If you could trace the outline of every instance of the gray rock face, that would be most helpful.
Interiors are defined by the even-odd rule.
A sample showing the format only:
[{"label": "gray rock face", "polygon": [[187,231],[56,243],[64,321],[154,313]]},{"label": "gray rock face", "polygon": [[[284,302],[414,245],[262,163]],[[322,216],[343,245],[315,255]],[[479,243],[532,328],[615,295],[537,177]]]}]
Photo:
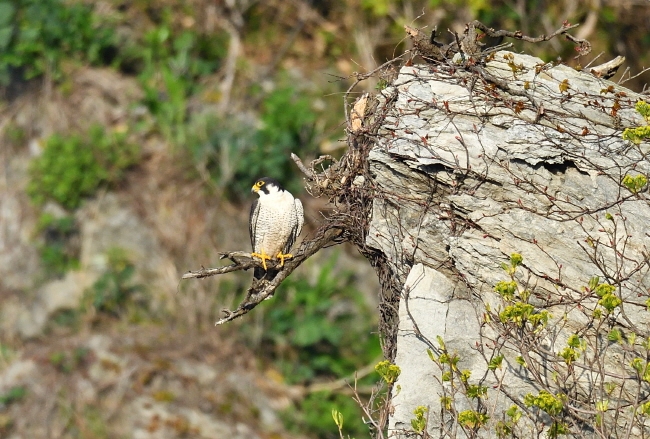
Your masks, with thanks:
[{"label": "gray rock face", "polygon": [[110,193],[96,200],[89,200],[77,214],[81,227],[81,270],[67,272],[63,278],[50,281],[38,288],[33,299],[29,300],[25,299],[8,301],[0,312],[0,331],[6,336],[19,336],[25,338],[31,338],[40,335],[51,317],[60,311],[78,309],[84,294],[108,268],[107,254],[113,249],[121,249],[137,269],[132,282],[136,284],[146,284],[155,293],[151,295],[153,307],[162,307],[174,292],[173,288],[176,271],[170,259],[166,257],[161,245],[155,234],[138,216],[133,210],[116,195]]},{"label": "gray rock face", "polygon": [[[529,56],[500,52],[482,69],[483,77],[459,67],[405,66],[392,86],[381,92],[379,114],[386,111],[377,142],[369,156],[371,171],[382,196],[375,198],[367,244],[383,252],[404,288],[400,303],[396,363],[402,370],[393,392],[394,413],[389,426],[392,435],[401,436],[413,430],[414,408],[428,406],[428,431],[443,437],[497,437],[497,430],[505,426],[527,437],[563,427],[597,438],[596,415],[604,419],[599,433],[625,427],[631,436],[650,432],[646,419],[634,418],[631,407],[638,407],[641,402],[625,392],[634,388],[647,393],[647,383],[637,380],[631,362],[637,355],[645,365],[645,349],[636,341],[625,343],[607,338],[613,329],[639,339],[648,337],[646,304],[650,289],[648,258],[650,210],[646,186],[637,193],[622,183],[626,176],[650,175],[649,143],[634,144],[622,139],[622,128],[648,125],[634,107],[640,96],[615,84],[563,66],[553,66]],[[558,414],[533,398],[545,390],[557,397],[563,406]],[[618,303],[610,311],[597,284],[612,284]],[[516,281],[515,293],[508,298],[495,292],[498,281]],[[524,258],[511,276],[500,267],[515,252]],[[525,414],[516,423],[504,412],[514,404]],[[514,306],[529,306],[529,314],[516,321]],[[460,357],[456,368],[440,360],[444,354]],[[603,383],[610,382],[626,391],[614,396]],[[559,354],[571,347],[578,357],[567,360]],[[489,360],[504,355],[499,367],[488,368]],[[473,396],[471,386],[486,386],[480,397]],[[567,342],[574,333],[581,346],[572,348]],[[534,322],[547,312],[548,322]],[[463,383],[462,370],[472,373]],[[486,415],[477,421],[470,412]]]}]

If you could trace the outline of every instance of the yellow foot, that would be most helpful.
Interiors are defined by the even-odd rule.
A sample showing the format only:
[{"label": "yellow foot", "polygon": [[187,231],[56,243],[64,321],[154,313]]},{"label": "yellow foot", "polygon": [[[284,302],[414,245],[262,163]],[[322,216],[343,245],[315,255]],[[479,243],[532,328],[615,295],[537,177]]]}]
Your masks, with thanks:
[{"label": "yellow foot", "polygon": [[267,254],[265,253],[263,249],[262,250],[261,248],[260,253],[254,253],[256,252],[251,253],[251,257],[257,257],[261,259],[264,270],[267,271],[266,259],[267,260],[271,260],[271,257]]},{"label": "yellow foot", "polygon": [[284,254],[280,252],[275,257],[281,260],[281,262],[280,266],[283,267],[284,265],[285,259],[293,258],[293,255],[291,254]]}]

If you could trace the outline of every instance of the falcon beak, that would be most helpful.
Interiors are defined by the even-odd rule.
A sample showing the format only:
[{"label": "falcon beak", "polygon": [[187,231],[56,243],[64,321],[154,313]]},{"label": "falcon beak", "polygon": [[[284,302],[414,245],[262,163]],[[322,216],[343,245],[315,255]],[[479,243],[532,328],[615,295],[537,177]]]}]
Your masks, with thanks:
[{"label": "falcon beak", "polygon": [[259,188],[254,185],[251,189],[251,193],[257,193],[259,190]]}]

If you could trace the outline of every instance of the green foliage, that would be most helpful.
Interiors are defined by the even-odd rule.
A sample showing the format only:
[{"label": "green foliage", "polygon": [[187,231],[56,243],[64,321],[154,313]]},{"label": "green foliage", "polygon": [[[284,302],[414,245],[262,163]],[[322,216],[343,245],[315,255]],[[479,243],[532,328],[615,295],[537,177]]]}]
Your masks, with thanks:
[{"label": "green foliage", "polygon": [[635,106],[636,111],[647,121],[650,122],[650,104],[647,103],[643,101],[637,101],[636,105]]},{"label": "green foliage", "polygon": [[244,198],[249,196],[251,186],[255,179],[263,175],[275,178],[284,183],[286,188],[294,193],[299,192],[302,186],[301,180],[297,177],[295,165],[290,157],[292,152],[305,157],[316,153],[316,112],[312,108],[311,97],[300,92],[291,84],[276,89],[263,98],[261,108],[261,126],[252,126],[250,122],[234,119],[221,120],[213,117],[203,121],[197,120],[188,144],[193,160],[199,168],[204,169],[218,187],[223,189],[229,197]]},{"label": "green foliage", "polygon": [[497,355],[489,361],[488,368],[488,369],[493,371],[497,369],[501,369],[504,356],[502,355]]},{"label": "green foliage", "polygon": [[529,407],[536,407],[551,416],[557,416],[561,414],[564,408],[564,401],[566,398],[563,394],[558,395],[554,395],[545,390],[541,390],[537,396],[530,394],[526,394],[524,397],[524,404]]},{"label": "green foliage", "polygon": [[413,429],[416,433],[421,434],[425,431],[427,424],[428,419],[427,418],[428,412],[428,408],[424,406],[419,406],[415,408],[413,413],[416,417],[411,420],[411,425]]},{"label": "green foliage", "polygon": [[618,343],[622,341],[623,336],[621,331],[617,328],[613,328],[608,334],[607,336],[608,340],[614,343]]},{"label": "green foliage", "polygon": [[521,265],[523,261],[522,255],[517,253],[511,254],[509,264],[503,263],[501,264],[501,268],[508,273],[511,277],[516,271],[517,267]]},{"label": "green foliage", "polygon": [[0,85],[9,85],[13,71],[17,71],[23,79],[31,79],[47,73],[55,80],[62,76],[61,65],[64,61],[72,60],[93,64],[103,64],[107,59],[106,52],[115,45],[115,33],[110,27],[99,26],[90,6],[80,3],[71,3],[60,0],[6,0],[0,2]]},{"label": "green foliage", "polygon": [[636,144],[640,144],[642,140],[650,139],[650,104],[643,101],[637,101],[635,108],[637,112],[643,116],[648,125],[634,128],[626,128],[624,131],[622,136],[624,140],[628,140]]},{"label": "green foliage", "polygon": [[269,176],[284,182],[288,189],[295,192],[299,190],[301,185],[298,179],[289,177],[295,175],[295,166],[290,157],[291,152],[310,155],[316,152],[316,148],[314,144],[316,115],[311,105],[311,99],[291,85],[287,85],[276,89],[263,99],[261,116],[262,128],[257,131],[247,151],[241,151],[242,155],[237,163],[234,182],[241,185],[240,191],[249,191],[251,181],[260,176]]},{"label": "green foliage", "polygon": [[177,146],[184,146],[189,138],[188,125],[188,104],[190,96],[197,94],[201,88],[199,79],[217,71],[226,54],[227,40],[225,34],[219,33],[204,35],[191,30],[174,33],[172,22],[173,14],[168,8],[162,12],[162,24],[146,32],[142,40],[125,49],[125,63],[138,65],[138,78],[145,92],[144,103],[155,118],[157,130],[161,132],[165,138]]},{"label": "green foliage", "polygon": [[546,310],[536,311],[533,305],[521,302],[517,302],[512,305],[507,305],[499,315],[499,318],[502,323],[512,323],[520,327],[524,326],[526,323],[530,323],[534,330],[540,329],[546,326],[551,315]]},{"label": "green foliage", "polygon": [[[271,360],[289,383],[304,383],[312,380],[350,377],[355,371],[375,361],[382,354],[378,338],[372,334],[375,325],[372,311],[366,303],[361,293],[353,288],[354,280],[351,273],[335,273],[336,254],[322,266],[315,280],[291,275],[281,286],[265,308],[259,343],[261,355]],[[367,433],[367,427],[363,424],[358,406],[349,396],[330,393],[313,393],[286,413],[285,420],[287,425],[304,433],[309,432],[319,437],[331,437],[333,426],[328,416],[322,416],[335,408],[341,412],[346,421],[346,429],[349,434],[360,436]],[[395,379],[398,371],[394,365],[386,365],[385,370],[380,362],[379,370],[386,371],[386,379]],[[359,382],[374,383],[378,377],[374,374]]]},{"label": "green foliage", "polygon": [[135,272],[135,267],[130,261],[123,249],[117,248],[112,248],[107,253],[107,268],[104,274],[86,291],[83,303],[84,308],[92,307],[98,312],[108,314],[114,316],[119,316],[126,310],[127,306],[135,301],[138,293],[143,292],[143,286],[133,283],[131,279]]},{"label": "green foliage", "polygon": [[614,294],[616,287],[612,285],[605,283],[599,283],[593,291],[600,297],[598,304],[608,312],[606,313],[610,313],[617,307],[622,303],[622,300]]},{"label": "green foliage", "polygon": [[399,366],[393,364],[388,361],[389,360],[385,360],[380,362],[375,366],[375,370],[385,382],[389,385],[394,383],[399,376],[401,372]]},{"label": "green foliage", "polygon": [[510,257],[509,264],[502,263],[501,267],[510,277],[510,281],[499,281],[494,288],[495,292],[501,296],[505,301],[513,303],[504,309],[501,318],[504,322],[509,320],[518,324],[522,324],[529,320],[534,321],[548,319],[548,314],[534,312],[534,308],[530,305],[526,303],[530,295],[530,291],[526,290],[520,291],[517,283],[514,278],[517,268],[523,263],[523,257],[517,253],[513,253]]},{"label": "green foliage", "polygon": [[473,384],[467,384],[466,391],[466,393],[467,397],[472,398],[482,398],[487,397],[487,387],[485,386]]},{"label": "green foliage", "polygon": [[[633,193],[637,193],[646,186],[647,182],[648,182],[647,177],[641,174],[635,176],[627,175],[623,178],[622,182],[625,187]],[[650,125],[649,128],[648,137],[650,137]]]},{"label": "green foliage", "polygon": [[332,417],[336,425],[339,430],[339,432],[341,432],[343,428],[343,421],[344,419],[342,413],[336,409],[332,409]]},{"label": "green foliage", "polygon": [[512,422],[516,422],[521,418],[522,414],[518,407],[519,406],[513,405],[506,411],[506,415],[511,418]]},{"label": "green foliage", "polygon": [[439,362],[442,364],[449,364],[450,368],[453,370],[457,370],[457,364],[460,359],[460,357],[456,354],[454,354],[442,353],[439,358]]},{"label": "green foliage", "polygon": [[553,422],[550,428],[547,433],[548,437],[553,438],[555,438],[560,435],[565,435],[569,433],[570,431],[568,426],[566,423],[558,422]]},{"label": "green foliage", "polygon": [[388,15],[390,7],[392,0],[362,0],[361,3],[364,9],[368,10],[373,16],[378,17],[383,17]]},{"label": "green foliage", "polygon": [[514,281],[500,281],[495,285],[494,290],[506,300],[513,300],[516,292],[517,292],[517,283]]},{"label": "green foliage", "polygon": [[458,413],[458,423],[462,426],[466,428],[473,429],[477,429],[485,425],[489,418],[488,414],[478,412],[473,410],[466,410]]},{"label": "green foliage", "polygon": [[[243,176],[242,171],[247,160],[245,156],[255,143],[255,138],[257,129],[248,122],[239,119],[235,117],[228,119],[220,119],[213,115],[209,115],[193,120],[191,136],[188,145],[192,160],[198,169],[208,175],[210,179],[220,191],[232,197],[242,197],[249,196],[251,187],[257,175]],[[235,182],[235,175],[241,167],[239,177],[247,181]]]},{"label": "green foliage", "polygon": [[368,427],[363,423],[361,411],[356,402],[346,395],[322,391],[308,394],[297,406],[293,406],[281,413],[285,426],[290,430],[301,434],[310,433],[315,437],[326,439],[339,437],[338,426],[333,426],[331,418],[325,414],[337,412],[336,421],[345,419],[345,432],[351,436],[368,437]]},{"label": "green foliage", "polygon": [[139,147],[128,142],[125,134],[116,132],[106,133],[101,126],[93,126],[85,136],[73,135],[66,137],[56,134],[48,139],[41,155],[32,161],[29,171],[30,179],[27,190],[33,202],[41,204],[48,200],[53,200],[68,209],[77,208],[84,197],[92,196],[102,185],[114,185],[122,180],[127,169],[138,162],[140,154]]},{"label": "green foliage", "polygon": [[640,405],[638,409],[639,413],[645,416],[650,416],[650,401],[649,401]]},{"label": "green foliage", "polygon": [[640,378],[646,382],[650,382],[650,363],[645,361],[642,358],[636,357],[631,361],[630,365],[637,373]]},{"label": "green foliage", "polygon": [[0,394],[0,406],[6,406],[13,403],[17,402],[21,400],[26,396],[27,392],[26,388],[23,386],[17,386],[11,388],[6,392],[4,394]]},{"label": "green foliage", "polygon": [[563,358],[566,364],[569,365],[574,361],[580,356],[580,352],[574,349],[567,347],[566,346],[558,355],[562,358]]},{"label": "green foliage", "polygon": [[50,214],[44,213],[39,218],[37,226],[37,230],[43,237],[43,241],[39,246],[39,251],[43,265],[48,276],[61,276],[68,271],[79,267],[78,250],[70,244],[71,239],[78,234],[78,228],[74,217],[68,216],[57,218]]},{"label": "green foliage", "polygon": [[558,355],[563,358],[566,364],[569,365],[580,357],[582,349],[583,351],[585,342],[576,334],[572,334],[569,338],[567,342],[567,347],[562,350]]},{"label": "green foliage", "polygon": [[516,357],[515,361],[521,366],[525,368],[527,367],[527,364],[523,356],[520,355]]},{"label": "green foliage", "polygon": [[333,257],[322,266],[316,279],[310,280],[304,277],[290,277],[279,287],[274,299],[266,309],[261,343],[265,354],[275,360],[275,364],[292,383],[302,382],[319,376],[342,377],[348,376],[360,367],[366,365],[379,356],[381,351],[377,337],[371,334],[374,328],[372,314],[360,292],[354,290],[352,273],[337,274],[333,270],[337,258]]}]

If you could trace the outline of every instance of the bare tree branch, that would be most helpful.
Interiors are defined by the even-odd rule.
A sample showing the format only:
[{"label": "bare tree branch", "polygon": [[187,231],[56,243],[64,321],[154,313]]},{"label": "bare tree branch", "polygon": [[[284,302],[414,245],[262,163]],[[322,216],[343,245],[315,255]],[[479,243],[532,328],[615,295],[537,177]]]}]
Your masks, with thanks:
[{"label": "bare tree branch", "polygon": [[423,58],[434,61],[442,61],[450,58],[456,53],[465,53],[471,56],[484,56],[493,51],[489,48],[484,50],[479,40],[483,36],[476,33],[476,29],[481,30],[485,35],[495,38],[507,37],[531,43],[537,43],[550,40],[559,36],[563,35],[570,41],[575,44],[579,57],[591,53],[591,44],[586,40],[575,37],[567,32],[579,26],[578,24],[571,25],[565,23],[562,27],[547,35],[541,35],[537,37],[532,37],[525,35],[520,31],[495,30],[477,20],[475,20],[467,24],[464,35],[456,37],[456,41],[450,44],[442,44],[436,41],[436,29],[428,36],[420,30],[405,25],[405,31],[412,41],[415,49]]},{"label": "bare tree branch", "polygon": [[[224,317],[214,324],[220,325],[235,319],[247,313],[258,305],[262,301],[272,296],[279,285],[301,264],[321,249],[330,245],[343,242],[339,239],[343,233],[343,229],[337,225],[327,224],[322,228],[318,230],[314,239],[303,241],[293,258],[286,260],[284,266],[280,268],[279,263],[273,261],[267,262],[267,268],[276,273],[272,279],[266,279],[254,280],[247,293],[246,297],[235,310],[223,309]],[[219,253],[221,259],[229,259],[233,262],[228,266],[191,271],[183,275],[181,279],[203,278],[238,271],[243,271],[256,267],[262,267],[261,261],[251,257],[250,253],[235,251]]]}]

